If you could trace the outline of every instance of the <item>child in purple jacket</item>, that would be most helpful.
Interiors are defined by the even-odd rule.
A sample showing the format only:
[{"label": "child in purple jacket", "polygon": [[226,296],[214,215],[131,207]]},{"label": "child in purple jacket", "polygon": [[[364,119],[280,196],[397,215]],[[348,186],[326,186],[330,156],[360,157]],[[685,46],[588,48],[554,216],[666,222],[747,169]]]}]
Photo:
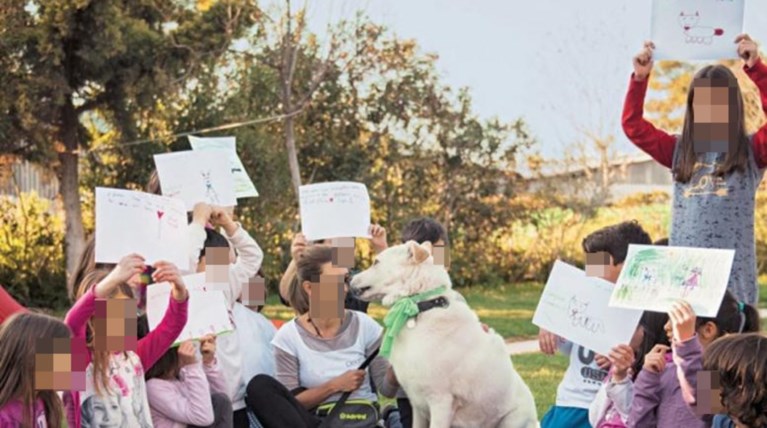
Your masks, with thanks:
[{"label": "child in purple jacket", "polygon": [[[759,316],[754,308],[737,301],[730,292],[726,292],[716,318],[696,318],[689,304],[685,302],[675,303],[669,313],[669,321],[666,325],[666,331],[672,345],[670,354],[668,346],[658,344],[645,358],[644,365],[634,384],[634,396],[627,427],[660,427],[709,428],[711,424],[700,419],[688,406],[687,401],[694,399],[694,388],[689,387],[697,384],[696,377],[702,366],[700,362],[703,350],[716,339],[726,334],[758,330]],[[745,307],[749,309],[744,313],[740,308]]]}]

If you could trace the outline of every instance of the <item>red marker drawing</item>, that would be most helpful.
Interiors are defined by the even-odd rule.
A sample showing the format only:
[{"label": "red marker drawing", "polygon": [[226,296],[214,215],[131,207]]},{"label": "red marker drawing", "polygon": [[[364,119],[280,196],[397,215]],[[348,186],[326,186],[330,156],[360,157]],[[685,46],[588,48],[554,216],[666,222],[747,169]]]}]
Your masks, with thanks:
[{"label": "red marker drawing", "polygon": [[162,224],[161,220],[164,214],[164,212],[159,210],[156,212],[158,219],[158,240],[161,239],[161,230]]}]

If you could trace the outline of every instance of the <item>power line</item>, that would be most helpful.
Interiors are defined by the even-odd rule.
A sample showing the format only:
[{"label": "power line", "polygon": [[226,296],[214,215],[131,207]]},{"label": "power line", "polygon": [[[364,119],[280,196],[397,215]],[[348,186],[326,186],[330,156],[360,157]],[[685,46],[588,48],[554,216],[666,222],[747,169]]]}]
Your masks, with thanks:
[{"label": "power line", "polygon": [[[274,122],[295,116],[303,111],[303,107],[290,113],[255,119],[246,121],[236,122],[198,130],[187,131],[171,135],[169,138],[178,138],[197,134],[201,134],[225,130],[234,129],[246,126],[265,123]],[[126,147],[144,144],[159,141],[161,138],[149,138],[106,146],[93,148],[85,152],[96,152],[112,150],[118,150]]]}]

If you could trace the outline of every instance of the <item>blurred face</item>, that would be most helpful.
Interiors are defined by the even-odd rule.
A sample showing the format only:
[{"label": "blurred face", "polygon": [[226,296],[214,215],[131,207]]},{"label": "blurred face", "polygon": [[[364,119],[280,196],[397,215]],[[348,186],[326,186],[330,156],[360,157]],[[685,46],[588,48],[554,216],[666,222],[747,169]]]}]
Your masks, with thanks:
[{"label": "blurred face", "polygon": [[693,119],[693,136],[694,152],[699,153],[712,152],[725,153],[730,150],[737,139],[737,124],[731,122],[731,109],[736,108],[730,103],[732,92],[738,89],[720,85],[712,86],[712,79],[695,79],[692,105]]},{"label": "blurred face", "polygon": [[586,253],[586,275],[592,277],[596,277],[615,283],[620,275],[623,266],[623,262],[617,265],[613,265],[613,258],[608,252],[595,252],[593,253]]},{"label": "blurred face", "polygon": [[347,280],[349,272],[347,268],[333,265],[332,263],[323,264],[318,284],[306,281],[303,285],[309,297],[310,303],[310,312],[309,314],[312,319],[334,319],[343,317],[345,295],[348,289]]}]

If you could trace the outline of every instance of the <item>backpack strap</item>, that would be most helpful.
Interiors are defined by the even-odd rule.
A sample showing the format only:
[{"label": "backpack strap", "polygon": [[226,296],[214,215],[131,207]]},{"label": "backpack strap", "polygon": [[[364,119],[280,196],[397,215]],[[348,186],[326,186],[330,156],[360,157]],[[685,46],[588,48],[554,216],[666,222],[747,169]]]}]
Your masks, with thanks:
[{"label": "backpack strap", "polygon": [[[336,403],[331,411],[324,419],[319,428],[328,428],[333,420],[333,419],[337,417],[341,411],[342,407],[348,399],[352,392],[353,391],[345,391]],[[378,355],[380,347],[374,350],[358,368],[358,370],[366,370],[371,363],[374,358]]]}]

